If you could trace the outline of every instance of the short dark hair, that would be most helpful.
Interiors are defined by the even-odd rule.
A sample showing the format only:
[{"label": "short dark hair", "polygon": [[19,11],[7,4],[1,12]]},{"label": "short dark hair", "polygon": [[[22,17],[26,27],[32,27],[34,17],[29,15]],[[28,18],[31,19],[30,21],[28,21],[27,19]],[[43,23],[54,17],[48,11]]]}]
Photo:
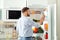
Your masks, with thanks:
[{"label": "short dark hair", "polygon": [[24,7],[22,10],[22,14],[23,13],[28,10],[30,9],[28,7]]}]

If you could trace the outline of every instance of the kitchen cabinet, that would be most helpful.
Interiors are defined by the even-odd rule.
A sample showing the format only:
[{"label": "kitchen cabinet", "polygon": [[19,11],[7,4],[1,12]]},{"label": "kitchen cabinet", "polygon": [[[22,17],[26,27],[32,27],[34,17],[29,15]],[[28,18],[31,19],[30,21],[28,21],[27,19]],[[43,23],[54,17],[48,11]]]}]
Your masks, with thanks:
[{"label": "kitchen cabinet", "polygon": [[26,0],[4,0],[4,8],[15,9],[20,9],[22,7],[26,6]]},{"label": "kitchen cabinet", "polygon": [[0,8],[0,21],[2,18],[2,10]]},{"label": "kitchen cabinet", "polygon": [[0,0],[0,8],[3,8],[3,0]]},{"label": "kitchen cabinet", "polygon": [[34,5],[38,5],[36,6],[33,7],[41,7],[39,5],[47,5],[48,3],[48,1],[46,0],[27,0],[27,5],[28,7],[32,5],[33,6]]},{"label": "kitchen cabinet", "polygon": [[1,0],[0,1],[0,21],[2,18],[2,12],[3,4],[2,6],[3,1]]}]

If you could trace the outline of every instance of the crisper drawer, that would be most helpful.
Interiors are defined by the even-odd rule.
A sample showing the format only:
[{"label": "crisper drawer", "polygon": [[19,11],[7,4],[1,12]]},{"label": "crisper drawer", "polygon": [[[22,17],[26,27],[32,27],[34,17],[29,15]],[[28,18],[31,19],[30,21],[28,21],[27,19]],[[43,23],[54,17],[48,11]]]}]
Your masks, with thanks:
[{"label": "crisper drawer", "polygon": [[33,40],[43,40],[44,38],[43,33],[34,33],[33,36]]}]

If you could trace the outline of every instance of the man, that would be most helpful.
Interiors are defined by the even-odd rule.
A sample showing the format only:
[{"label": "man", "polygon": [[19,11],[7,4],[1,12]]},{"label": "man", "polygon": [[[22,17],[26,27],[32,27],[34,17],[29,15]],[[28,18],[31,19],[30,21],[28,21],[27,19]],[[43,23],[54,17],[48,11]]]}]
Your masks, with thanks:
[{"label": "man", "polygon": [[[18,35],[19,40],[33,40],[32,37],[33,33],[32,28],[32,26],[38,27],[37,28],[41,26],[39,25],[32,20],[31,21],[28,17],[30,16],[30,11],[28,7],[24,7],[22,10],[22,14],[23,14],[19,20],[18,21],[16,31],[17,29]],[[40,25],[42,22],[41,20]]]}]

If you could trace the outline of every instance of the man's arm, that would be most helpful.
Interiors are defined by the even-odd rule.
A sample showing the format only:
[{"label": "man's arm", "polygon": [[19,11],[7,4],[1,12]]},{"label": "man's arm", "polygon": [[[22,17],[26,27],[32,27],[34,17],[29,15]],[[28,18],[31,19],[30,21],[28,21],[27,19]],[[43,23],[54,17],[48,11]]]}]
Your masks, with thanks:
[{"label": "man's arm", "polygon": [[40,25],[32,20],[30,20],[30,23],[31,25],[36,27],[37,28],[41,27],[40,26]]},{"label": "man's arm", "polygon": [[31,25],[36,27],[40,27],[41,24],[42,25],[45,18],[45,15],[43,14],[41,14],[40,23],[39,21],[40,25],[35,22],[32,20],[30,20]]}]

